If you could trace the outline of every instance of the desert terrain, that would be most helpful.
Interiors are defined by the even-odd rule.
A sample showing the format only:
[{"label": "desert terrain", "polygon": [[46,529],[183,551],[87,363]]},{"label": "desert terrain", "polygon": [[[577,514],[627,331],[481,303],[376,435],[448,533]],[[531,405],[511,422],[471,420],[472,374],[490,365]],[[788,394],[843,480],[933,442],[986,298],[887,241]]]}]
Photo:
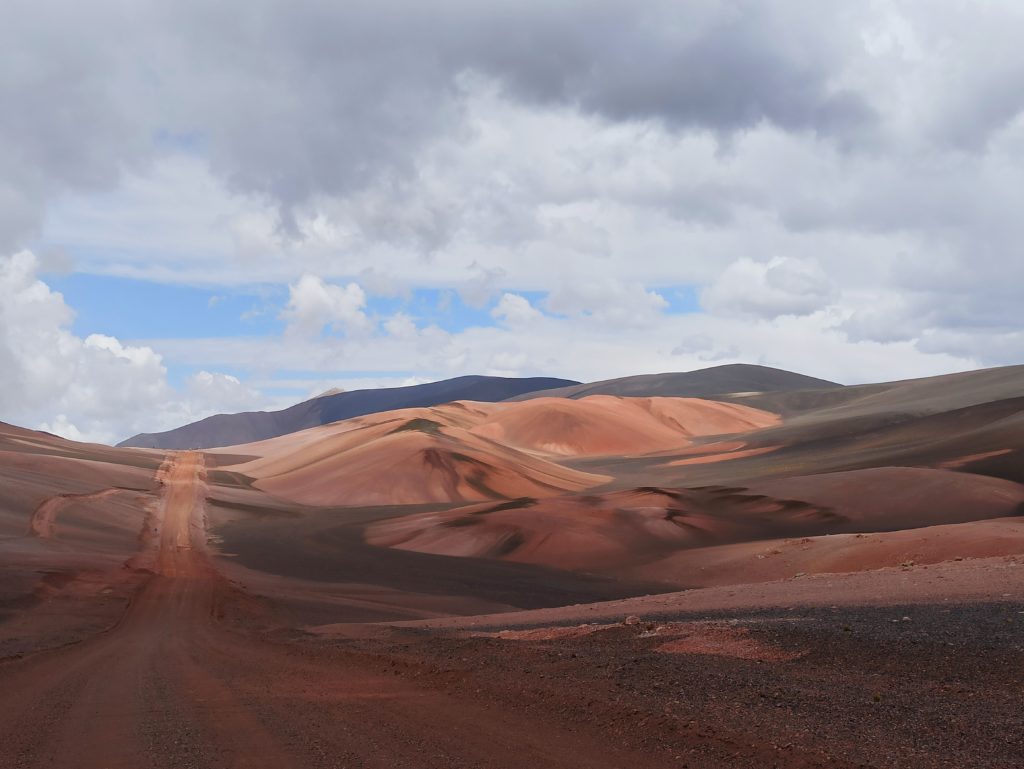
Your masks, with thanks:
[{"label": "desert terrain", "polygon": [[916,380],[849,387],[778,373],[764,390],[731,389],[741,371],[731,367],[717,392],[708,374],[695,392],[667,375],[515,393],[509,400],[454,400],[373,411],[248,443],[199,449],[110,448],[0,424],[0,767],[713,767],[1024,767],[1024,670],[1024,366]]}]

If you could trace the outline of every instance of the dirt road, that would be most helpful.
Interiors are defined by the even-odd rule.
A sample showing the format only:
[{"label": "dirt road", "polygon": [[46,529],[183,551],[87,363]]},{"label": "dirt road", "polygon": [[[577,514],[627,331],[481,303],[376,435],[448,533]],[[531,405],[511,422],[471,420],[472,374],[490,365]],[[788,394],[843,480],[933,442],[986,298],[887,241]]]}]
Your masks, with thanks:
[{"label": "dirt road", "polygon": [[224,607],[243,600],[213,569],[205,551],[203,459],[200,453],[181,453],[166,472],[153,560],[156,569],[114,629],[73,646],[39,654],[0,666],[0,767],[70,769],[217,767],[539,767],[628,767],[652,758],[649,750],[640,755],[582,729],[531,717],[528,703],[486,706],[470,697],[447,693],[434,681],[417,686],[415,670],[398,676],[381,656],[315,650],[258,640],[217,620]]}]

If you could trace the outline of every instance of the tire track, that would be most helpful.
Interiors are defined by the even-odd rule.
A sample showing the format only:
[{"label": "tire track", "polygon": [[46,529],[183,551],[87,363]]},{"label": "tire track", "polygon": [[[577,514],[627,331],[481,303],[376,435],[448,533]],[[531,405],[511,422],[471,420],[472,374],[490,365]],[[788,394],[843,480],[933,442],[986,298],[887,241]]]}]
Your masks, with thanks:
[{"label": "tire track", "polygon": [[46,539],[55,538],[55,525],[58,513],[66,506],[73,503],[88,500],[97,500],[121,493],[139,493],[144,490],[117,487],[110,487],[99,491],[82,493],[69,493],[59,494],[48,498],[38,505],[31,515],[29,525],[29,534],[41,538]]}]

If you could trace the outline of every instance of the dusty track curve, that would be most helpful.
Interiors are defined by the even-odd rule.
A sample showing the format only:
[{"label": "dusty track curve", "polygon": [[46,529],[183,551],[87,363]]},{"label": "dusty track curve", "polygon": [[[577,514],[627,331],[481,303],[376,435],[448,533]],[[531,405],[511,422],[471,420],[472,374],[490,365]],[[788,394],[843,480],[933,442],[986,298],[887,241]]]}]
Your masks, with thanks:
[{"label": "dusty track curve", "polygon": [[29,528],[30,534],[44,539],[55,537],[55,526],[58,513],[67,505],[79,501],[100,499],[110,496],[123,493],[138,493],[133,490],[113,487],[95,492],[72,494],[61,494],[48,498],[35,509],[30,519]]}]

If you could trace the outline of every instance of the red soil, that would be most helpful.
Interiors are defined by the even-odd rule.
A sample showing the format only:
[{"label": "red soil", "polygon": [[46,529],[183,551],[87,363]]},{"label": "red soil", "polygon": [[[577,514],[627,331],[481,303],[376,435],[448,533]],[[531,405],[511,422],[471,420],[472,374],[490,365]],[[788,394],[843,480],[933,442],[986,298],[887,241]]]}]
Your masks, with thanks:
[{"label": "red soil", "polygon": [[[280,644],[226,629],[220,619],[228,612],[259,610],[215,572],[206,556],[202,506],[202,461],[198,454],[183,454],[166,476],[159,512],[161,534],[155,542],[154,573],[137,592],[121,620],[104,632],[71,646],[0,663],[0,767],[74,769],[109,767],[324,767],[337,765],[447,767],[458,764],[512,769],[541,766],[604,769],[667,761],[682,748],[725,757],[725,746],[702,735],[663,743],[612,739],[604,728],[543,715],[520,700],[504,703],[484,694],[461,691],[446,679],[419,675],[415,662],[379,651],[362,653]],[[784,766],[810,766],[803,750]],[[755,747],[756,757],[774,753],[766,742]]]},{"label": "red soil", "polygon": [[[778,447],[760,447],[758,448],[739,448],[720,451],[705,450],[694,456],[665,463],[673,467],[714,463],[773,452]],[[710,449],[713,447],[700,447]]]},{"label": "red soil", "polygon": [[[881,468],[751,483],[751,488],[644,490],[472,506],[441,513],[427,513],[386,520],[366,528],[369,544],[454,556],[499,557],[514,561],[585,570],[615,570],[654,560],[654,564],[628,573],[683,584],[707,584],[706,571],[717,563],[713,573],[741,580],[760,573],[765,580],[786,576],[791,560],[768,557],[777,549],[773,539],[788,534],[815,535],[913,528],[1015,515],[1024,501],[1024,486],[1010,481],[942,470],[911,468]],[[891,545],[873,551],[857,546],[863,539],[835,536],[817,549],[823,564],[840,565],[845,572],[891,564],[906,542],[917,536],[905,531],[901,536],[881,537]],[[1000,554],[1017,545],[1015,533],[1008,541],[996,538],[989,549],[978,543],[975,554]],[[932,560],[943,560],[943,545],[929,548]],[[801,571],[820,570],[803,558]],[[759,544],[731,544],[724,549],[710,546],[734,542]]]},{"label": "red soil", "polygon": [[901,531],[832,535],[746,542],[675,553],[667,557],[621,572],[633,578],[658,580],[680,586],[701,587],[775,581],[798,575],[847,573],[893,567],[909,569],[967,558],[978,559],[1024,553],[1024,518],[1001,518],[966,523],[943,525]]},{"label": "red soil", "polygon": [[763,493],[778,498],[800,499],[821,507],[830,508],[864,530],[892,530],[947,523],[955,523],[1017,514],[1024,500],[1024,486],[1015,482],[986,476],[928,468],[900,467],[879,467],[866,469],[750,482],[750,492]]}]

